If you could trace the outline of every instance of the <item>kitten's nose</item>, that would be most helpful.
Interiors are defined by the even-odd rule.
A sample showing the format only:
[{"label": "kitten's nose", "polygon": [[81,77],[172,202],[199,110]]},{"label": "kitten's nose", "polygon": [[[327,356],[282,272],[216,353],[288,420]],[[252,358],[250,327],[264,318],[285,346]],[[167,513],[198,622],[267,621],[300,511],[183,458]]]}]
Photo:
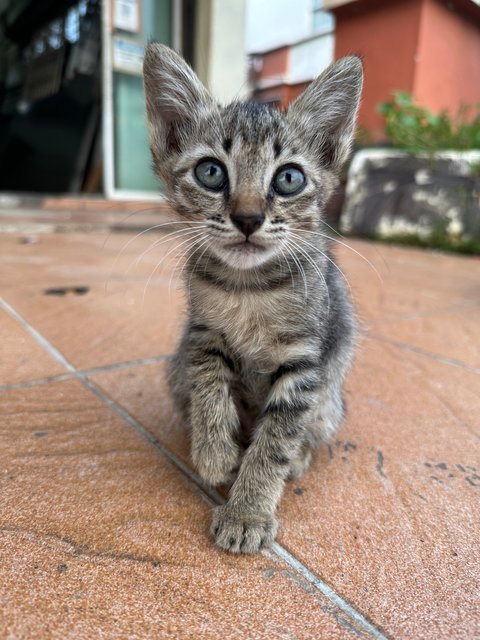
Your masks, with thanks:
[{"label": "kitten's nose", "polygon": [[245,235],[247,239],[251,235],[258,229],[261,227],[265,219],[264,215],[260,213],[249,214],[239,212],[231,215],[231,219],[234,225]]}]

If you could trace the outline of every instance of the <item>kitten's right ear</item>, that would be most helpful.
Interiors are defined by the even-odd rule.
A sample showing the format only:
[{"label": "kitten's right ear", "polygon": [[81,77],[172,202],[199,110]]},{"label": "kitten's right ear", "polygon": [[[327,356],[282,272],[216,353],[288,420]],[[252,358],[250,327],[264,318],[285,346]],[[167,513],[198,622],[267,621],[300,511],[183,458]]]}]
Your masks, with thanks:
[{"label": "kitten's right ear", "polygon": [[146,46],[143,69],[150,144],[156,165],[160,164],[170,153],[181,150],[184,142],[186,142],[202,116],[216,108],[215,101],[190,67],[180,56],[167,46],[157,43],[151,43]]},{"label": "kitten's right ear", "polygon": [[324,165],[338,172],[343,164],[347,160],[352,142],[357,112],[358,111],[363,80],[363,66],[360,58],[356,56],[347,56],[330,65],[319,77],[315,79],[303,93],[292,103],[287,112],[290,117],[302,123],[311,147],[322,161]]}]

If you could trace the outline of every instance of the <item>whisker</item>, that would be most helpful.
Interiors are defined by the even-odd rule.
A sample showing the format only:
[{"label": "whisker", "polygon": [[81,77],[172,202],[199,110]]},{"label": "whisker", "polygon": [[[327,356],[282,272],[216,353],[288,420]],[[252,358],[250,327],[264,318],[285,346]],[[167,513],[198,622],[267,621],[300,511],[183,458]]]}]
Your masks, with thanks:
[{"label": "whisker", "polygon": [[288,258],[288,256],[286,256],[281,246],[279,246],[279,249],[287,265],[288,269],[290,273],[292,283],[292,287],[294,290],[295,286],[295,282]]},{"label": "whisker", "polygon": [[[387,271],[390,272],[390,267],[388,263],[385,258],[374,244],[372,247],[373,250],[382,262]],[[326,222],[325,220],[320,220],[321,224],[325,225],[339,237],[346,241],[346,236],[342,234],[337,230]]]},{"label": "whisker", "polygon": [[[200,261],[207,250],[209,246],[209,242],[210,240],[208,237],[205,242],[196,248],[195,251],[199,251],[202,246],[206,245],[200,256],[197,259],[190,273],[190,274],[187,285],[187,291],[190,292],[191,286],[191,279],[199,261]],[[204,268],[206,271],[206,264]]]},{"label": "whisker", "polygon": [[188,246],[181,254],[177,260],[172,270],[169,283],[169,295],[171,295],[171,291],[172,281],[179,264],[183,261],[183,264],[178,275],[178,279],[180,280],[188,261],[184,259],[188,253],[194,253],[197,249],[199,244],[202,245],[202,237],[199,237],[198,240],[194,240],[192,246]]},{"label": "whisker", "polygon": [[[196,235],[194,235],[189,239],[193,239],[193,243],[192,247],[188,246],[188,242],[186,248],[177,259],[171,271],[169,282],[169,299],[171,302],[171,292],[173,277],[178,266],[185,257],[192,249],[198,241],[200,241],[204,236],[203,232]],[[198,232],[198,228],[193,231]],[[181,271],[183,271],[183,266]]]},{"label": "whisker", "polygon": [[317,251],[333,265],[341,275],[345,281],[351,294],[352,296],[353,294],[350,284],[345,274],[340,267],[336,264],[334,260],[330,258],[327,254],[320,249],[297,234],[293,232],[291,232],[294,237],[298,240],[311,247]]},{"label": "whisker", "polygon": [[339,244],[345,247],[357,255],[369,265],[369,266],[375,273],[383,287],[384,284],[383,279],[378,271],[374,265],[363,255],[348,244],[321,232],[295,228],[295,232],[302,232],[317,235],[330,240]]},{"label": "whisker", "polygon": [[[149,277],[144,288],[142,299],[142,307],[145,301],[146,292],[151,281],[161,265],[164,263],[167,258],[171,253],[187,243],[192,241],[193,238],[189,237],[178,245],[176,245],[169,250],[155,267]],[[200,233],[199,236],[200,238]]]},{"label": "whisker", "polygon": [[116,256],[111,270],[107,278],[105,286],[105,296],[108,292],[108,285],[112,277],[117,265],[120,258],[126,250],[136,239],[149,232],[154,230],[165,226],[169,226],[173,224],[182,224],[186,225],[195,224],[205,224],[205,221],[170,221],[162,224],[154,225],[148,228],[143,230],[128,240],[119,251]]},{"label": "whisker", "polygon": [[164,223],[153,225],[143,230],[128,240],[125,244],[120,250],[118,254],[116,259],[118,259],[128,247],[133,242],[138,238],[149,232],[159,229],[163,227],[168,226],[179,224],[187,225],[204,225],[205,221],[169,221]]},{"label": "whisker", "polygon": [[[169,283],[169,300],[171,300],[171,289],[173,282],[173,278],[177,270],[179,265],[191,249],[191,248],[187,246],[187,247],[181,254],[178,258],[173,268],[172,267]],[[182,272],[184,267],[185,262],[181,267],[180,276]]]},{"label": "whisker", "polygon": [[[185,229],[177,230],[168,234],[160,239],[154,242],[142,252],[143,253],[134,260],[132,260],[123,273],[123,277],[125,280],[128,276],[132,267],[137,267],[140,262],[146,254],[165,243],[181,238],[182,236],[200,233],[198,228],[193,230]],[[108,295],[108,288],[112,275],[110,274],[105,286],[105,295]],[[176,237],[170,237],[174,235]]]},{"label": "whisker", "polygon": [[[134,215],[136,215],[140,213],[144,213],[150,211],[158,210],[158,206],[152,206],[147,208],[142,208],[129,213],[121,219],[117,226],[123,223]],[[104,250],[107,243],[110,238],[113,234],[115,230],[111,230],[107,236],[102,246],[102,250]]]},{"label": "whisker", "polygon": [[302,266],[294,252],[290,249],[289,245],[287,243],[286,248],[287,248],[295,263],[302,277],[304,285],[304,300],[308,299],[308,286],[305,272]]},{"label": "whisker", "polygon": [[342,238],[346,238],[341,233],[323,219],[321,219],[320,222],[327,227],[334,233],[338,236]]},{"label": "whisker", "polygon": [[315,263],[310,255],[298,245],[295,241],[291,240],[291,241],[294,246],[306,259],[311,265],[323,282],[327,295],[327,313],[330,309],[330,295],[327,283],[325,278],[323,274],[319,268]]},{"label": "whisker", "polygon": [[[171,242],[172,240],[176,240],[185,236],[200,233],[202,232],[198,228],[192,229],[182,229],[174,231],[164,236],[160,239],[156,241],[146,249],[129,266],[127,270],[125,275],[127,275],[129,271],[133,263],[136,268],[144,256],[155,248],[165,243]],[[174,239],[170,236],[175,236]]]}]

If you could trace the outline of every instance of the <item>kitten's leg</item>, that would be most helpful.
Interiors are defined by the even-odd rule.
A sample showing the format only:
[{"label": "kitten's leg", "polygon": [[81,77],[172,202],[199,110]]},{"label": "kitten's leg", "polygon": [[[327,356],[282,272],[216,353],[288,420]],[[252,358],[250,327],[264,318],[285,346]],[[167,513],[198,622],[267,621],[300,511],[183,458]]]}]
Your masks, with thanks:
[{"label": "kitten's leg", "polygon": [[294,458],[290,464],[288,476],[287,477],[287,481],[290,481],[298,479],[306,472],[310,464],[312,457],[312,452],[310,443],[308,443],[303,445],[299,453],[296,458]]},{"label": "kitten's leg", "polygon": [[242,450],[238,442],[240,422],[232,393],[232,385],[235,377],[234,366],[224,346],[217,336],[206,330],[192,330],[186,354],[186,365],[187,376],[190,383],[190,401],[189,414],[191,429],[191,454],[193,463],[199,474],[204,480],[213,486],[227,483],[233,479],[234,473],[239,466]]},{"label": "kitten's leg", "polygon": [[276,507],[282,492],[284,483],[293,469],[292,464],[301,454],[318,401],[321,370],[316,362],[307,358],[284,363],[273,376],[274,381],[262,416],[259,421],[252,443],[245,453],[237,478],[232,487],[227,504],[216,509],[212,526],[217,545],[233,552],[254,552],[263,547],[270,546],[275,537],[278,525],[275,516]]},{"label": "kitten's leg", "polygon": [[311,421],[309,425],[308,435],[297,457],[292,460],[287,480],[289,481],[298,479],[306,472],[311,463],[313,450],[317,448],[323,443],[328,442],[334,434],[344,418],[345,412],[341,385],[338,379],[336,382],[329,385],[322,386],[318,393],[316,404],[312,409],[310,416]]}]

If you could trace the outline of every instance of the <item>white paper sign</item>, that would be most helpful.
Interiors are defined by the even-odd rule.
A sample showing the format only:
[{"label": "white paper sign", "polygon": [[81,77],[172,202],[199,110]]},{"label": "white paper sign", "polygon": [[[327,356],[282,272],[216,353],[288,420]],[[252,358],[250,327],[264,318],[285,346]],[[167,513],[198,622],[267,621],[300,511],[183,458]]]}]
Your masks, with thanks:
[{"label": "white paper sign", "polygon": [[113,26],[114,28],[136,33],[140,32],[140,9],[139,4],[140,0],[114,0],[113,9]]},{"label": "white paper sign", "polygon": [[130,39],[118,36],[114,36],[112,41],[113,49],[113,66],[114,70],[141,76],[144,53],[144,46]]}]

